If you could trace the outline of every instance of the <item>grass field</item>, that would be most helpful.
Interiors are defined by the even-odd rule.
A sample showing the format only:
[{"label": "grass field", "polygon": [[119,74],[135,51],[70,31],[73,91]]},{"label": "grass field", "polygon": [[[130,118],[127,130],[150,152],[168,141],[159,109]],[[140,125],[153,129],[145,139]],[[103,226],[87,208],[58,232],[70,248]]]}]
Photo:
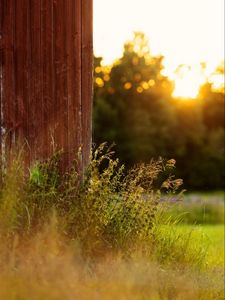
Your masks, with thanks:
[{"label": "grass field", "polygon": [[193,229],[193,233],[195,240],[196,244],[204,242],[205,244],[205,249],[207,249],[207,254],[206,256],[205,263],[209,268],[213,268],[218,266],[223,267],[224,265],[224,259],[225,255],[224,250],[224,226],[225,225],[222,224],[218,225],[198,225],[194,226],[186,225],[180,225],[178,229],[182,232],[189,232],[191,228]]},{"label": "grass field", "polygon": [[[194,198],[194,207],[187,203],[192,217],[185,223],[180,222],[179,210],[177,215],[163,214],[174,201],[163,201],[166,187],[177,189],[182,181],[169,178],[163,182],[163,193],[159,190],[154,192],[151,184],[164,169],[161,161],[132,170],[122,182],[121,179],[122,169],[115,168],[119,162],[109,159],[109,165],[102,174],[99,170],[98,161],[95,157],[86,176],[80,186],[75,172],[61,178],[56,174],[55,160],[36,169],[27,180],[17,175],[21,169],[19,164],[6,178],[0,194],[0,300],[168,300],[224,300],[223,270],[224,260],[223,228],[222,219],[217,223],[218,212],[224,205],[212,203],[207,208],[207,219],[205,207]],[[143,201],[143,195],[149,197],[147,201]],[[170,160],[167,167],[171,167]],[[189,225],[199,223],[200,225]]]},{"label": "grass field", "polygon": [[[184,236],[192,231],[192,248],[208,250],[203,265],[200,269],[188,263],[179,265],[173,262],[168,264],[158,262],[152,257],[148,259],[137,252],[132,254],[130,259],[124,259],[122,254],[110,254],[96,262],[83,260],[76,245],[69,245],[61,240],[54,228],[48,227],[25,243],[20,245],[19,239],[15,239],[11,249],[4,254],[4,246],[0,247],[1,256],[0,287],[0,300],[107,300],[167,300],[171,299],[180,300],[223,300],[223,270],[224,252],[223,237],[224,229],[222,225],[216,226],[201,226],[193,227],[185,225],[174,228],[178,233]],[[175,248],[162,247],[162,254],[166,250],[174,251]],[[171,234],[170,230],[167,229],[167,234]]]}]

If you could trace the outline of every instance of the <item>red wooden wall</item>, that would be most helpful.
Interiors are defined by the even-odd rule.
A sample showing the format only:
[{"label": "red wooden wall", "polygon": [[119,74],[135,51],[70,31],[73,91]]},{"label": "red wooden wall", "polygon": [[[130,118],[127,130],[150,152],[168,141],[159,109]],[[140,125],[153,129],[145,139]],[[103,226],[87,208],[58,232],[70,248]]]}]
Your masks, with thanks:
[{"label": "red wooden wall", "polygon": [[88,160],[91,143],[92,78],[92,0],[0,0],[0,46],[1,126],[1,146],[2,156],[7,156],[16,145],[24,146],[26,161],[28,165],[35,160],[49,157],[57,149],[65,150],[64,163],[65,167],[69,165],[71,159],[75,157],[74,153],[81,147],[81,165],[85,166]]}]

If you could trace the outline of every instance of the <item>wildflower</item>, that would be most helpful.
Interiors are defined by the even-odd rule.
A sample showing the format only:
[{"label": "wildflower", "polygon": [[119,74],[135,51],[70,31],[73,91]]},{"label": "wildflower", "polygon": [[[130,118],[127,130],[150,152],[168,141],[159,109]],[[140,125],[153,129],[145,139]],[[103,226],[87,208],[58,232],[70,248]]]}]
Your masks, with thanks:
[{"label": "wildflower", "polygon": [[176,163],[176,160],[174,159],[169,159],[166,164],[167,167],[170,168],[174,168]]}]

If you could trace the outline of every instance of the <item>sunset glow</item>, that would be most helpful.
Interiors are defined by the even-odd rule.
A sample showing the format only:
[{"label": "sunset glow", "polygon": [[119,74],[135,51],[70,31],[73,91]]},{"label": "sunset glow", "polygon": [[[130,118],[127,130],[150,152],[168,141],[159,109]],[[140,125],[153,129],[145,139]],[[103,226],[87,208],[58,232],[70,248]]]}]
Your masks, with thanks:
[{"label": "sunset glow", "polygon": [[185,98],[193,98],[193,99],[197,97],[199,91],[199,87],[206,81],[206,76],[198,66],[194,68],[190,66],[184,65],[180,65],[176,70],[170,77],[175,81],[175,88],[173,94],[174,97],[187,99]]},{"label": "sunset glow", "polygon": [[[94,51],[96,56],[103,56],[105,64],[111,64],[114,60],[122,55],[123,47],[124,42],[132,38],[133,31],[143,31],[149,39],[150,50],[152,55],[162,54],[165,58],[164,63],[165,68],[164,73],[172,79],[175,83],[174,97],[188,97],[193,98],[198,94],[199,86],[206,80],[224,58],[224,0],[112,0],[94,0]],[[183,68],[182,74],[175,72],[180,64],[188,66],[188,68]],[[210,77],[217,86],[221,80],[221,76]],[[202,62],[207,63],[203,73]]]}]

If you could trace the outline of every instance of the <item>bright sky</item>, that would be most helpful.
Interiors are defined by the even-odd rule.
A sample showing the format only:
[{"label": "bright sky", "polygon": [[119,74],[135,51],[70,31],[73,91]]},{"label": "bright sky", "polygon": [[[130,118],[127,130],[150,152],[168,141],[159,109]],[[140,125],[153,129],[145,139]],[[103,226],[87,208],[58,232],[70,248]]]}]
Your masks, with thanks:
[{"label": "bright sky", "polygon": [[[195,96],[204,76],[200,71],[200,62],[206,62],[208,67],[206,72],[210,73],[224,58],[224,0],[94,0],[94,49],[95,55],[104,57],[104,63],[108,64],[122,55],[123,47],[124,42],[132,38],[133,31],[143,31],[149,39],[150,49],[153,55],[162,54],[165,56],[164,64],[166,73],[172,79],[176,79],[176,92],[177,96]],[[182,78],[175,78],[173,72],[179,64],[186,64],[191,66],[191,70],[186,71],[186,75]]]}]

